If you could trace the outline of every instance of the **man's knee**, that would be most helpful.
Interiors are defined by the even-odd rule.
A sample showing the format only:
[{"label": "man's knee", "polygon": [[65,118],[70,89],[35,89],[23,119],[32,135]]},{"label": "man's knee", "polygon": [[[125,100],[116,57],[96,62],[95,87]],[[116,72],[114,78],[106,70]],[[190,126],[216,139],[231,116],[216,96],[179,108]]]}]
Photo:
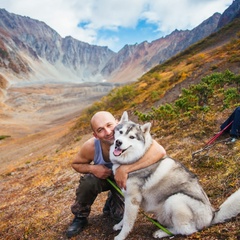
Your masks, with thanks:
[{"label": "man's knee", "polygon": [[108,189],[107,185],[106,180],[101,179],[96,177],[92,174],[87,174],[83,176],[82,176],[79,182],[80,182],[77,191],[77,193],[82,192],[89,192],[93,194],[98,194],[104,191],[108,190]]},{"label": "man's knee", "polygon": [[88,174],[84,175],[82,178],[81,176],[80,183],[83,183],[90,186],[93,185],[99,184],[100,179],[95,176],[92,174]]}]

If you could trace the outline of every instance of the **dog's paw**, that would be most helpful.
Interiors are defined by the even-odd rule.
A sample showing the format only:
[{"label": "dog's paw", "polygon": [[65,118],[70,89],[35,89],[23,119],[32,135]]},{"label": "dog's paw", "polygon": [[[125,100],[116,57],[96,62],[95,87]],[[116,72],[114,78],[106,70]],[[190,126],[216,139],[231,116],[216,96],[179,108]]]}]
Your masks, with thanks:
[{"label": "dog's paw", "polygon": [[117,235],[114,239],[115,240],[124,240],[122,238]]},{"label": "dog's paw", "polygon": [[116,231],[121,230],[123,225],[122,222],[121,220],[121,222],[113,226],[113,230]]},{"label": "dog's paw", "polygon": [[166,232],[163,232],[162,230],[158,230],[154,232],[153,235],[154,238],[161,238],[169,236]]}]

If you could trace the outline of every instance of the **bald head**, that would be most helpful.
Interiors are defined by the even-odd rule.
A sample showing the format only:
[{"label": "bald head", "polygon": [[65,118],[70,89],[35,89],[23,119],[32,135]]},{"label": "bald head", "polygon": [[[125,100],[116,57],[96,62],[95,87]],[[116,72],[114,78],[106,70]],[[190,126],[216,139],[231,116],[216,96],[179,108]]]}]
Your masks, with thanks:
[{"label": "bald head", "polygon": [[113,115],[109,112],[105,111],[100,111],[96,113],[92,116],[92,117],[90,122],[92,130],[94,131],[92,132],[96,132],[98,128],[100,128],[105,125],[105,124],[110,123],[116,124],[116,120]]}]

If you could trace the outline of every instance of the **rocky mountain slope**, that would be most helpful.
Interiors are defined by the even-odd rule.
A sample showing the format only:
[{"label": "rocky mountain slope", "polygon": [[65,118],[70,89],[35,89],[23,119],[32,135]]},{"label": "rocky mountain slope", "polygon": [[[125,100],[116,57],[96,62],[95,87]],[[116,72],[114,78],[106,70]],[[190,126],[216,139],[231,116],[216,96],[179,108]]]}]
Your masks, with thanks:
[{"label": "rocky mountain slope", "polygon": [[107,61],[111,58],[114,53],[106,47],[101,47],[87,44],[76,40],[71,37],[61,38],[59,34],[44,23],[27,17],[23,17],[18,15],[9,13],[5,10],[1,8],[0,13],[0,32],[1,38],[0,43],[1,49],[0,53],[1,59],[0,64],[3,75],[8,79],[18,78],[22,81],[26,80],[30,80],[34,82],[38,81],[47,82],[56,81],[75,82],[73,81],[81,82],[86,79],[90,82],[94,77],[94,80],[98,80],[97,78],[98,74]]},{"label": "rocky mountain slope", "polygon": [[70,82],[84,82],[94,81],[125,82],[134,81],[144,73],[153,67],[185,49],[192,44],[204,38],[223,26],[239,14],[239,0],[235,0],[231,6],[222,14],[216,13],[194,29],[182,31],[176,30],[168,36],[156,40],[150,43],[146,42],[133,45],[127,45],[117,53],[113,52],[107,47],[102,47],[88,44],[69,37],[62,38],[59,34],[44,23],[30,18],[21,16],[8,12],[4,9],[0,9],[0,66],[2,77],[8,83],[31,81],[32,82],[57,82],[61,81]]},{"label": "rocky mountain slope", "polygon": [[215,31],[219,21],[221,14],[217,13],[192,30],[188,30],[182,31],[176,30],[169,35],[163,38],[158,39],[150,43],[145,42],[131,46],[127,45],[121,50],[119,52],[117,55],[113,56],[102,71],[103,75],[117,82],[126,81],[134,81],[144,73],[148,71],[153,67],[165,61],[194,43],[206,37]]}]

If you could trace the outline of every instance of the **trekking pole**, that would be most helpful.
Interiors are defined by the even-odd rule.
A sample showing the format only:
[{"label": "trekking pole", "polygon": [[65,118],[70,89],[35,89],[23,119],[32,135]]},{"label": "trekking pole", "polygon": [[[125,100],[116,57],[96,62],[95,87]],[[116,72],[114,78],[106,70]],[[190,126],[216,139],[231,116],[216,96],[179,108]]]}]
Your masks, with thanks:
[{"label": "trekking pole", "polygon": [[231,122],[223,129],[218,133],[211,139],[205,144],[208,145],[209,145],[215,141],[226,129],[232,125],[233,121]]},{"label": "trekking pole", "polygon": [[232,125],[233,121],[231,122],[224,128],[210,139],[203,148],[199,150],[194,152],[193,154],[192,152],[192,157],[194,157],[194,155],[198,153],[204,151],[202,150],[208,149],[211,144],[223,133],[226,129]]},{"label": "trekking pole", "polygon": [[[168,234],[172,236],[174,235],[169,231],[169,230],[165,228],[152,218],[148,216],[143,212],[141,213],[150,221],[163,231]],[[106,179],[115,189],[120,195],[124,197],[124,195],[119,187],[113,182],[108,178]]]}]

